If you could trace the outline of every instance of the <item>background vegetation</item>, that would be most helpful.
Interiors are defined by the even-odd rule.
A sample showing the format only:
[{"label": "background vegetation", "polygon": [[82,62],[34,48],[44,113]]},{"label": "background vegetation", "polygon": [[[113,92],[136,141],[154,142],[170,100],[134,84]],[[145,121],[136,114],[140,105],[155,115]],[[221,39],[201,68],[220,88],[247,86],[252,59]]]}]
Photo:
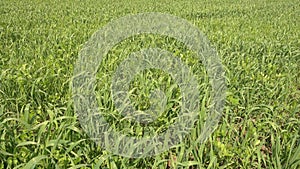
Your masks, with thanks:
[{"label": "background vegetation", "polygon": [[[300,38],[300,1],[294,0],[210,0],[171,1],[137,0],[129,1],[89,0],[85,1],[73,0],[66,1],[50,0],[43,1],[35,0],[30,1],[2,0],[0,4],[0,168],[158,168],[291,168],[295,169],[300,167]],[[136,14],[142,12],[159,12],[172,14],[188,20],[200,29],[209,39],[218,52],[226,71],[228,89],[226,105],[223,116],[217,129],[204,145],[195,141],[199,135],[199,127],[195,128],[183,143],[155,157],[140,159],[125,158],[111,154],[95,144],[83,131],[73,110],[73,106],[70,83],[72,79],[73,67],[83,45],[93,33],[112,20],[128,14]],[[105,77],[109,77],[116,63],[113,58],[123,51],[123,55],[128,54],[141,46],[152,46],[153,36],[140,36],[131,43],[122,43],[114,49],[99,72],[98,96],[106,96],[100,93],[106,91]],[[175,43],[166,44],[163,37],[157,37],[157,46],[174,51],[176,56],[182,57],[192,68],[205,83],[203,66],[194,64],[192,55]],[[149,90],[139,89],[134,98],[142,110],[143,94]],[[138,77],[134,80],[136,87],[147,86],[147,80]],[[204,94],[210,90],[204,86]],[[209,100],[209,94],[202,97]],[[108,102],[108,97],[101,99]]]}]

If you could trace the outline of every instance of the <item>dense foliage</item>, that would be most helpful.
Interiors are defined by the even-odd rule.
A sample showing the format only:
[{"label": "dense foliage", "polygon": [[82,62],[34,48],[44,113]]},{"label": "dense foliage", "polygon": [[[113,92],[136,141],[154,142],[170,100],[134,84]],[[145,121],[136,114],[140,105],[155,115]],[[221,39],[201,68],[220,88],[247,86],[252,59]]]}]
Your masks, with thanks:
[{"label": "dense foliage", "polygon": [[[0,4],[0,168],[132,168],[300,168],[300,33],[300,1],[294,0],[223,0],[159,1],[150,0],[118,1],[101,0],[75,1],[42,1],[34,0],[30,1],[2,0]],[[196,143],[200,130],[196,127],[187,138],[185,142],[153,158],[133,159],[113,155],[96,145],[83,131],[74,112],[70,84],[73,74],[73,68],[83,45],[93,33],[112,20],[128,14],[133,14],[142,12],[156,12],[169,13],[183,18],[194,24],[206,35],[218,52],[226,71],[228,89],[226,105],[223,116],[217,129],[205,144]],[[100,68],[98,86],[99,100],[104,106],[109,103],[107,83],[116,64],[116,56],[129,54],[142,46],[153,46],[152,42],[156,40],[155,46],[167,49],[187,62],[194,72],[199,72],[199,81],[207,82],[204,74],[205,70],[180,43],[169,41],[165,37],[148,35],[134,38],[115,47]],[[168,76],[155,71],[143,72],[148,75],[145,79],[137,76],[133,83],[137,90],[135,100],[139,108],[144,109],[147,104],[144,98],[152,87],[157,85],[154,79],[158,79],[158,84],[168,80]],[[205,101],[209,100],[209,86],[202,86]],[[168,122],[168,116],[162,116],[161,123]],[[155,78],[158,73],[165,78]],[[171,79],[168,85],[172,85]]]}]

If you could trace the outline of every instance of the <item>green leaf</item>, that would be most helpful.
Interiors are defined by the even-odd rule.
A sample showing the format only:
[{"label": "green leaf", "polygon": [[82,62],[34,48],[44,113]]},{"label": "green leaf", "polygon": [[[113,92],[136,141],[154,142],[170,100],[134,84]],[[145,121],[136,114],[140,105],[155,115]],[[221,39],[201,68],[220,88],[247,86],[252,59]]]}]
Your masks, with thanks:
[{"label": "green leaf", "polygon": [[39,156],[33,158],[25,165],[23,169],[34,169],[35,166],[42,160],[48,158],[47,156],[43,155]]}]

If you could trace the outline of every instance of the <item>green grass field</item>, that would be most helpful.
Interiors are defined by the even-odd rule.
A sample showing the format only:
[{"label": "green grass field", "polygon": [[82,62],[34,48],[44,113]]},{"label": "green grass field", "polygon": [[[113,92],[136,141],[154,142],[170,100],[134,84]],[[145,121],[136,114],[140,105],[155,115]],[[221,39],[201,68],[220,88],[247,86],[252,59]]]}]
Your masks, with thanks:
[{"label": "green grass field", "polygon": [[[287,168],[296,169],[300,167],[300,1],[294,0],[194,0],[186,1],[140,0],[112,2],[108,0],[66,1],[35,0],[31,1],[1,0],[0,5],[0,168],[155,168],[256,168]],[[226,72],[227,91],[226,105],[217,129],[204,144],[196,141],[200,134],[201,126],[196,124],[195,127],[182,143],[157,156],[137,159],[114,155],[100,147],[89,138],[82,128],[74,111],[71,85],[74,67],[80,50],[92,34],[113,20],[123,16],[143,12],[158,12],[171,14],[186,19],[204,33],[217,51]],[[191,52],[175,40],[166,37],[153,35],[141,35],[125,41],[115,46],[101,64],[97,76],[97,97],[101,107],[108,112],[107,119],[118,129],[138,137],[143,126],[126,122],[118,123],[121,118],[116,111],[112,111],[111,98],[109,94],[109,82],[118,63],[133,51],[148,47],[159,47],[170,51],[187,63],[196,74],[199,82],[202,108],[199,113],[206,114],[210,98],[210,88],[204,68],[195,58]],[[143,110],[149,108],[149,91],[162,84],[166,86],[167,96],[176,100],[167,104],[174,112],[180,92],[168,90],[174,82],[168,75],[156,70],[150,70],[142,73],[147,76],[136,76],[132,84],[134,91],[132,98],[136,104],[136,108]],[[157,132],[173,118],[169,113],[160,117],[157,122],[150,125],[150,132]]]}]

